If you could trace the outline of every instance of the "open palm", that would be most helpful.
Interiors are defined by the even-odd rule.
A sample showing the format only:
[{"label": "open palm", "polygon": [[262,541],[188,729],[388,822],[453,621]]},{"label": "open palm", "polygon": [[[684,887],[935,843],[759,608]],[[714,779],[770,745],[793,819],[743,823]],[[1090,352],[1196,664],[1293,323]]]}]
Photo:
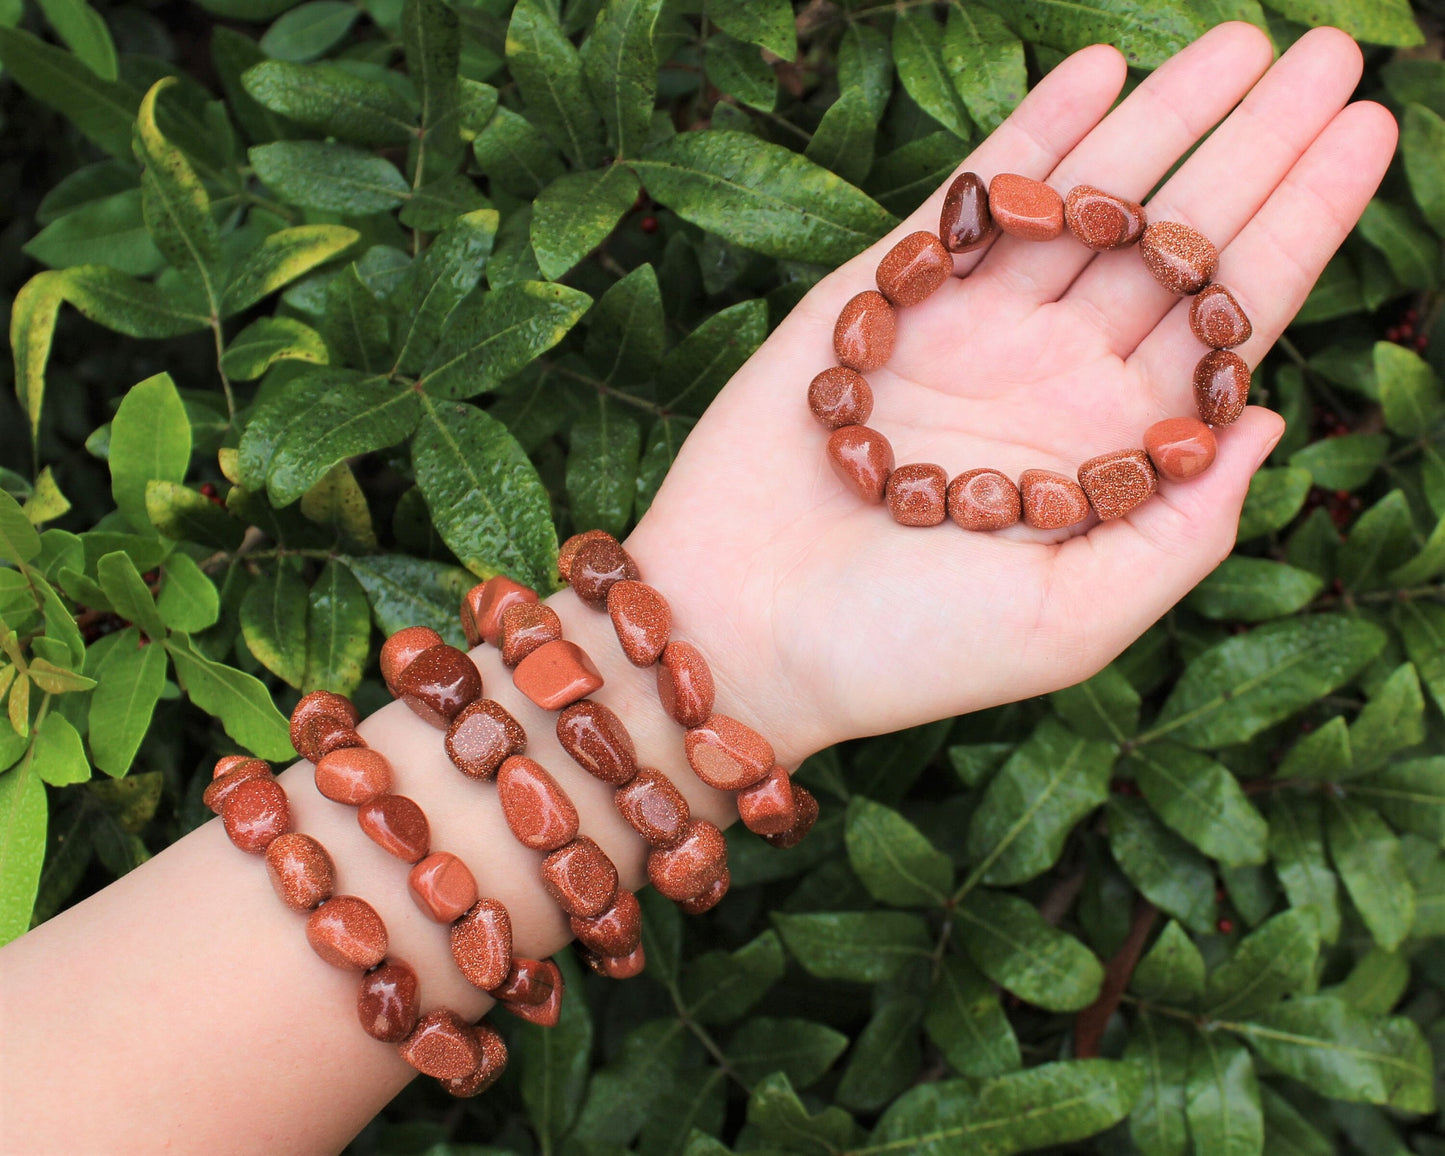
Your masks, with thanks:
[{"label": "open palm", "polygon": [[[941,188],[897,229],[816,285],[726,387],[697,426],[629,546],[675,605],[678,635],[705,643],[721,682],[720,709],[734,709],[784,739],[780,755],[798,757],[822,745],[1046,692],[1078,681],[1104,665],[1211,570],[1231,549],[1248,480],[1283,431],[1279,417],[1255,406],[1219,435],[1219,456],[1209,472],[1184,484],[1162,481],[1157,496],[1119,520],[1046,533],[1019,526],[993,533],[904,528],[845,488],[827,465],[824,433],[805,405],[809,379],[833,362],[832,328],[843,303],[872,284],[878,259],[907,232],[938,229]],[[1236,351],[1257,366],[1371,197],[1395,148],[1394,118],[1375,103],[1345,105],[1362,71],[1358,47],[1335,29],[1311,31],[1272,65],[1269,41],[1250,24],[1222,24],[1161,67],[1111,111],[1127,72],[1121,55],[1105,45],[1082,50],[1061,63],[960,167],[988,179],[1005,171],[1045,180],[1062,194],[1081,182],[1141,200],[1194,148],[1146,205],[1150,220],[1178,220],[1202,230],[1222,251],[1216,279],[1232,290],[1253,322],[1253,337]],[[1096,255],[1068,236],[1040,245],[1002,236],[985,250],[956,257],[957,276],[921,305],[900,311],[898,341],[887,367],[868,375],[877,402],[870,423],[892,442],[898,462],[937,462],[950,475],[985,465],[1015,477],[1031,466],[1069,473],[1094,454],[1141,446],[1144,428],[1163,417],[1192,415],[1191,370],[1205,350],[1188,328],[1188,303],[1159,287],[1134,249]]]}]

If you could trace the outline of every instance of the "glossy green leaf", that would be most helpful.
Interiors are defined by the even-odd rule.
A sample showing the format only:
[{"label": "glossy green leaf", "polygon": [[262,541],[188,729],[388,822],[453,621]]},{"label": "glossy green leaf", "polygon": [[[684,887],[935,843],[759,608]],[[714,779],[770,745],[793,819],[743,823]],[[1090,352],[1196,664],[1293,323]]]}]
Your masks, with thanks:
[{"label": "glossy green leaf", "polygon": [[1415,537],[1409,503],[1403,491],[1396,489],[1368,509],[1356,520],[1339,552],[1338,576],[1348,589],[1362,591],[1381,588],[1389,584],[1389,573],[1414,553]]},{"label": "glossy green leaf", "polygon": [[1264,1118],[1266,1150],[1274,1156],[1335,1156],[1337,1150],[1335,1144],[1314,1127],[1291,1103],[1265,1083],[1259,1087]]},{"label": "glossy green leaf", "polygon": [[178,483],[151,479],[146,485],[146,513],[151,524],[166,538],[190,540],[198,544],[223,549],[233,549],[239,545],[244,533],[244,526],[223,507],[213,503],[202,494]]},{"label": "glossy green leaf", "polygon": [[65,298],[66,274],[44,271],[27,281],[16,295],[12,304],[9,334],[13,357],[16,396],[28,420],[32,438],[37,438],[45,389],[45,370],[49,357],[60,305]]},{"label": "glossy green leaf", "polygon": [[860,21],[849,21],[838,47],[837,71],[840,96],[856,91],[862,96],[871,118],[875,123],[883,114],[893,89],[894,74],[890,42],[880,29]]},{"label": "glossy green leaf", "polygon": [[656,373],[666,350],[666,325],[660,289],[655,269],[645,263],[617,281],[594,303],[584,318],[586,333],[584,352],[593,369],[607,384],[618,382],[629,386]]},{"label": "glossy green leaf", "polygon": [[850,89],[845,87],[824,114],[805,150],[805,156],[816,164],[831,171],[845,181],[857,185],[865,179],[873,163],[877,121],[868,93],[860,89]]},{"label": "glossy green leaf", "polygon": [[1243,541],[1283,528],[1290,523],[1299,512],[1309,491],[1312,479],[1308,470],[1295,467],[1261,469],[1253,475],[1240,517],[1237,539]]},{"label": "glossy green leaf", "polygon": [[91,777],[91,769],[79,734],[69,720],[55,710],[44,717],[35,731],[32,754],[32,769],[45,783],[58,787],[86,781]]},{"label": "glossy green leaf", "polygon": [[838,1083],[835,1098],[841,1106],[859,1112],[878,1111],[903,1092],[913,1083],[922,1059],[920,1026],[925,1010],[924,999],[906,984],[906,976],[900,976],[897,984],[880,986],[875,996],[873,1013],[853,1043],[848,1062]]},{"label": "glossy green leaf", "polygon": [[473,142],[473,150],[481,172],[502,189],[519,197],[533,197],[565,171],[562,161],[547,137],[526,118],[502,105]]},{"label": "glossy green leaf", "polygon": [[1209,855],[1232,867],[1265,862],[1268,827],[1261,815],[1244,794],[1237,779],[1223,765],[1205,755],[1171,743],[1157,743],[1137,749],[1128,764],[1152,809],[1170,826]]},{"label": "glossy green leaf", "polygon": [[424,254],[408,268],[391,299],[401,317],[394,345],[394,366],[404,373],[416,373],[426,362],[456,309],[478,285],[487,259],[491,252],[499,215],[492,209],[481,209],[459,216],[431,242]]},{"label": "glossy green leaf", "polygon": [[1342,982],[1320,993],[1338,998],[1355,1011],[1367,1016],[1382,1016],[1388,1014],[1400,1000],[1410,983],[1411,969],[1408,959],[1404,956],[1374,947],[1359,959]]},{"label": "glossy green leaf", "polygon": [[131,558],[121,550],[102,556],[97,566],[98,580],[110,604],[123,619],[136,625],[154,642],[166,638],[167,631],[151,592]]},{"label": "glossy green leaf", "polygon": [[114,777],[124,776],[133,764],[136,753],[150,726],[154,710],[164,688],[167,669],[166,651],[162,646],[143,643],[137,631],[131,628],[107,652],[96,672],[97,686],[90,699],[88,738],[96,767]]},{"label": "glossy green leaf", "polygon": [[356,5],[339,0],[310,0],[287,11],[275,21],[261,38],[260,47],[266,55],[278,61],[303,62],[313,60],[324,54],[346,35],[360,14]]},{"label": "glossy green leaf", "polygon": [[1413,832],[1445,847],[1445,755],[1397,761],[1349,787],[1350,796],[1364,801],[1374,807],[1398,829]]},{"label": "glossy green leaf", "polygon": [[1205,995],[1206,1010],[1212,1018],[1235,1020],[1245,1018],[1304,988],[1312,978],[1319,947],[1319,935],[1313,915],[1306,911],[1292,909],[1271,918],[1239,942],[1230,958],[1217,966],[1209,975]]},{"label": "glossy green leaf", "polygon": [[1122,742],[1136,734],[1138,727],[1140,696],[1117,666],[1111,665],[1083,682],[1056,692],[1050,696],[1050,704],[1075,732],[1087,738],[1108,741]]},{"label": "glossy green leaf", "polygon": [[338,560],[346,564],[366,591],[376,623],[383,634],[391,634],[410,625],[424,625],[436,630],[450,645],[461,646],[463,639],[457,608],[463,595],[475,584],[475,577],[459,567],[409,556],[380,554],[364,556],[341,556]]},{"label": "glossy green leaf", "polygon": [[776,75],[757,47],[719,32],[709,39],[703,49],[707,80],[713,87],[735,99],[739,104],[767,113],[775,109],[778,97],[778,84]]},{"label": "glossy green leaf", "polygon": [[659,398],[671,411],[681,408],[686,412],[700,412],[712,399],[762,342],[767,333],[767,311],[762,301],[752,300],[719,311],[696,328],[672,349],[663,360],[659,374]]},{"label": "glossy green leaf", "polygon": [[170,555],[162,567],[161,589],[157,599],[157,608],[166,626],[171,629],[195,633],[213,626],[219,615],[219,595],[214,583],[189,555],[176,551]]},{"label": "glossy green leaf", "polygon": [[1271,0],[1270,7],[1290,19],[1313,26],[1328,25],[1339,27],[1355,38],[1369,43],[1400,46],[1423,44],[1423,37],[1412,13],[1408,0],[1370,0],[1364,4],[1356,0]]},{"label": "glossy green leaf", "polygon": [[361,216],[393,208],[409,198],[411,187],[391,161],[343,144],[308,141],[284,141],[252,147],[248,156],[257,177],[282,199],[302,207]]},{"label": "glossy green leaf", "polygon": [[173,297],[165,290],[103,266],[87,265],[68,268],[60,275],[59,286],[63,297],[85,316],[112,330],[134,337],[155,338],[172,337],[206,328],[210,321],[190,303]]},{"label": "glossy green leaf", "polygon": [[1393,671],[1378,687],[1350,727],[1350,743],[1354,756],[1352,774],[1365,774],[1383,767],[1392,755],[1423,742],[1426,736],[1423,695],[1415,666],[1405,662]]},{"label": "glossy green leaf", "polygon": [[745,1081],[753,1084],[773,1072],[782,1071],[794,1087],[805,1088],[816,1082],[850,1044],[847,1036],[821,1023],[796,1018],[780,1019],[757,1017],[748,1020],[735,1032],[725,1049],[728,1061]]},{"label": "glossy green leaf", "polygon": [[182,482],[188,466],[191,448],[191,427],[176,387],[168,374],[162,373],[132,386],[122,400],[111,425],[109,456],[112,494],[118,508],[136,531],[145,531],[150,525],[146,510],[146,485],[152,480]]},{"label": "glossy green leaf", "polygon": [[1143,1076],[1142,1091],[1129,1116],[1129,1133],[1142,1156],[1184,1156],[1187,1150],[1188,1134],[1185,1112],[1186,1089],[1189,1073],[1192,1042],[1188,1031],[1182,1024],[1160,1016],[1140,1013],[1122,1058],[1135,1064]]},{"label": "glossy green leaf", "polygon": [[337,225],[304,225],[271,233],[232,269],[221,299],[221,313],[227,316],[242,311],[351,247],[361,236],[355,230]]},{"label": "glossy green leaf", "polygon": [[924,1026],[929,1038],[959,1074],[979,1078],[999,1075],[1022,1067],[1019,1044],[994,987],[965,958],[950,955],[943,960],[927,1004]]},{"label": "glossy green leaf", "polygon": [[302,126],[347,143],[365,146],[381,146],[405,143],[415,132],[415,114],[409,105],[389,84],[363,77],[332,63],[305,65],[270,59],[252,66],[241,76],[247,93],[263,107]]},{"label": "glossy green leaf", "polygon": [[1384,257],[1394,280],[1407,287],[1423,290],[1434,290],[1439,284],[1439,241],[1416,223],[1416,219],[1404,207],[1377,197],[1368,204],[1356,227],[1358,234]]},{"label": "glossy green leaf", "polygon": [[853,871],[876,900],[895,906],[932,906],[944,903],[952,890],[953,870],[947,856],[935,849],[915,827],[894,810],[858,795],[850,801],[845,821],[845,844]]},{"label": "glossy green leaf", "polygon": [[1326,857],[1321,804],[1318,797],[1281,793],[1272,799],[1269,806],[1270,854],[1275,870],[1292,908],[1311,913],[1315,919],[1321,941],[1332,944],[1338,939],[1341,923],[1338,880]]},{"label": "glossy green leaf", "polygon": [[661,0],[606,0],[598,13],[597,20],[580,51],[583,76],[594,103],[606,125],[610,151],[616,157],[630,159],[642,153],[648,139],[657,83],[657,71],[653,40],[654,29],[662,6]]},{"label": "glossy green leaf", "polygon": [[60,112],[87,138],[114,157],[129,158],[131,150],[132,132],[142,95],[127,84],[102,79],[75,55],[47,44],[22,30],[0,26],[0,60],[9,76],[34,98]]},{"label": "glossy green leaf", "polygon": [[0,775],[0,946],[28,930],[45,852],[48,820],[46,791],[30,760],[26,758],[18,767]]},{"label": "glossy green leaf", "polygon": [[1445,121],[1437,112],[1418,104],[1411,104],[1405,108],[1400,145],[1406,172],[1415,201],[1438,235],[1445,235],[1445,158]]},{"label": "glossy green leaf", "polygon": [[41,552],[41,537],[26,516],[22,508],[8,492],[0,488],[0,559],[19,565],[35,558]]},{"label": "glossy green leaf", "polygon": [[709,15],[718,25],[734,37],[756,45],[788,61],[793,61],[797,50],[792,5],[786,0],[732,0],[731,3],[710,5]]},{"label": "glossy green leaf", "polygon": [[216,267],[220,254],[219,231],[211,215],[209,196],[186,155],[163,135],[156,121],[158,96],[174,81],[169,77],[154,84],[142,99],[137,115],[134,146],[136,158],[145,168],[142,175],[143,213],[146,226],[158,248],[176,268],[195,280],[213,304],[217,299]]},{"label": "glossy green leaf", "polygon": [[605,148],[601,120],[584,83],[582,63],[576,50],[558,26],[548,6],[538,0],[520,0],[513,9],[506,36],[506,52],[511,74],[533,118],[579,169],[597,165]]},{"label": "glossy green leaf", "polygon": [[142,194],[139,189],[127,189],[113,195],[89,202],[51,222],[23,246],[23,252],[52,269],[87,263],[101,264],[131,275],[143,276],[155,273],[165,265],[166,259],[156,247],[145,227],[141,209]]},{"label": "glossy green leaf", "polygon": [[408,74],[416,88],[421,105],[420,134],[424,154],[418,159],[423,170],[449,171],[460,157],[462,149],[459,114],[458,71],[462,40],[457,15],[441,0],[405,0],[402,11],[401,32]]},{"label": "glossy green leaf", "polygon": [[1388,449],[1389,439],[1387,435],[1370,433],[1351,433],[1314,442],[1291,455],[1289,460],[1291,466],[1308,470],[1317,485],[1327,489],[1355,490],[1367,482],[1383,461]]},{"label": "glossy green leaf", "polygon": [[1195,931],[1205,933],[1211,930],[1216,915],[1214,876],[1208,861],[1202,854],[1160,823],[1143,800],[1117,795],[1110,797],[1106,813],[1108,825],[1110,849],[1118,866],[1143,895],[1162,910],[1179,919]]},{"label": "glossy green leaf", "polygon": [[324,311],[319,323],[319,329],[327,347],[336,353],[338,362],[370,373],[387,372],[394,365],[392,335],[393,320],[389,309],[364,281],[353,263],[330,279],[326,287]]},{"label": "glossy green leaf", "polygon": [[1032,905],[1014,894],[978,889],[969,894],[955,912],[954,936],[985,975],[1022,999],[1052,1011],[1077,1011],[1094,1002],[1103,979],[1103,969],[1096,957],[1078,939],[1046,923]]},{"label": "glossy green leaf", "polygon": [[1394,621],[1407,655],[1415,664],[1422,683],[1433,699],[1440,711],[1445,712],[1445,608],[1418,601],[1402,602],[1396,609]]},{"label": "glossy green leaf", "polygon": [[227,735],[242,747],[261,758],[278,761],[294,758],[287,721],[276,708],[266,687],[254,677],[206,657],[184,633],[173,633],[164,645],[173,662],[178,682],[195,706],[220,719]]},{"label": "glossy green leaf", "polygon": [[614,165],[604,169],[568,174],[549,184],[537,197],[533,205],[531,228],[532,247],[543,275],[549,279],[559,279],[606,239],[635,201],[640,187],[634,174],[623,166]]},{"label": "glossy green leaf", "polygon": [[734,952],[716,951],[707,953],[690,962],[683,971],[680,984],[681,997],[690,1017],[701,1023],[726,1023],[738,1021],[761,1000],[775,983],[783,977],[786,964],[782,945],[776,932],[768,929]]},{"label": "glossy green leaf", "polygon": [[232,338],[221,359],[221,368],[235,381],[250,381],[261,377],[273,365],[282,360],[294,360],[323,365],[330,359],[326,344],[318,332],[294,318],[278,316],[259,318]]},{"label": "glossy green leaf", "polygon": [[942,51],[944,65],[973,122],[987,135],[997,128],[1024,96],[1027,86],[1023,45],[998,14],[982,6],[964,1],[949,6]]},{"label": "glossy green leaf", "polygon": [[591,1144],[629,1145],[653,1112],[659,1100],[671,1090],[680,1066],[686,1029],[680,1020],[669,1017],[649,1020],[629,1030],[616,1052],[605,1065],[594,1069],[575,1126],[577,1134],[587,1136]]},{"label": "glossy green leaf", "polygon": [[1188,1006],[1198,1001],[1204,993],[1205,977],[1205,964],[1199,949],[1178,922],[1170,920],[1154,944],[1138,963],[1130,980],[1130,989],[1149,1002],[1177,1006]]},{"label": "glossy green leaf", "polygon": [[655,422],[650,433],[639,465],[637,483],[636,513],[639,518],[646,512],[676,458],[684,439],[695,423],[689,418],[666,417]]},{"label": "glossy green leaf", "polygon": [[1381,341],[1375,344],[1373,354],[1374,373],[1387,426],[1401,436],[1418,437],[1427,434],[1438,424],[1445,409],[1438,379],[1428,363],[1416,353],[1392,342]]},{"label": "glossy green leaf", "polygon": [[914,914],[887,911],[798,914],[773,913],[772,920],[790,953],[811,973],[817,977],[872,983],[890,977],[911,960],[927,957],[932,945],[924,919]]},{"label": "glossy green leaf", "polygon": [[777,1072],[763,1079],[752,1089],[747,1108],[747,1122],[765,1142],[775,1145],[787,1145],[785,1150],[805,1156],[828,1156],[856,1144],[861,1137],[853,1118],[836,1106],[826,1108],[813,1116],[801,1102],[784,1073]]},{"label": "glossy green leaf", "polygon": [[1282,562],[1232,554],[1193,589],[1186,600],[1188,606],[1207,618],[1253,622],[1291,614],[1307,605],[1323,588],[1323,580],[1317,575]]},{"label": "glossy green leaf", "polygon": [[624,409],[600,395],[597,405],[576,420],[571,427],[566,474],[566,487],[575,526],[580,530],[598,528],[622,538],[631,517],[635,495],[641,434],[637,423]]},{"label": "glossy green leaf", "polygon": [[1184,0],[986,0],[989,6],[1003,15],[1013,29],[1026,39],[1042,43],[1068,53],[1095,43],[1109,43],[1118,48],[1132,65],[1146,69],[1156,67],[1202,33],[1204,26]]},{"label": "glossy green leaf", "polygon": [[1264,1135],[1258,1083],[1252,1059],[1244,1045],[1219,1032],[1197,1031],[1194,1035],[1189,1062],[1185,1094],[1185,1112],[1195,1152],[1218,1156],[1262,1156]]},{"label": "glossy green leaf", "polygon": [[944,59],[946,37],[928,8],[908,8],[900,10],[894,22],[891,42],[893,59],[899,80],[910,97],[926,112],[955,136],[967,140],[971,134],[970,119],[954,82],[955,70],[963,62]]},{"label": "glossy green leaf", "polygon": [[112,82],[117,79],[117,58],[116,49],[105,21],[101,15],[84,0],[39,0],[40,7],[55,32],[76,57],[101,79]]},{"label": "glossy green leaf", "polygon": [[1399,841],[1377,811],[1351,798],[1330,798],[1326,801],[1325,828],[1331,858],[1356,908],[1377,944],[1387,952],[1396,949],[1409,933],[1415,917],[1415,894],[1401,854]]}]

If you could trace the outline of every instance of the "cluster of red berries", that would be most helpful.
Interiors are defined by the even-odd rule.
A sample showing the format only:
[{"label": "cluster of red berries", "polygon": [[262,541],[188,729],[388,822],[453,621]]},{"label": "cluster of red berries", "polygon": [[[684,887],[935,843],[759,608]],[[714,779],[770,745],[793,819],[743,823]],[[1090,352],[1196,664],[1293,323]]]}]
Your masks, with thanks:
[{"label": "cluster of red berries", "polygon": [[1404,313],[1399,324],[1389,327],[1385,335],[1385,340],[1413,349],[1418,352],[1424,352],[1429,344],[1428,335],[1417,331],[1420,316],[1415,308],[1409,308]]},{"label": "cluster of red berries", "polygon": [[1327,490],[1320,487],[1312,487],[1305,500],[1303,511],[1306,516],[1317,508],[1325,508],[1332,522],[1337,529],[1342,529],[1351,522],[1362,506],[1362,498],[1345,489]]}]

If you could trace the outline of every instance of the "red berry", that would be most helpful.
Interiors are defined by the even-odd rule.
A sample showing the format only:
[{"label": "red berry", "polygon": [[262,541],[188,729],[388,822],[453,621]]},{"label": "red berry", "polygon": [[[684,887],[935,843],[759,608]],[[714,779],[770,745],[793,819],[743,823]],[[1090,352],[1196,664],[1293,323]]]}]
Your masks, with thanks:
[{"label": "red berry", "polygon": [[656,233],[659,226],[656,217],[650,215],[642,218],[640,222],[640,227],[643,233],[650,235]]},{"label": "red berry", "polygon": [[1401,339],[1403,332],[1401,326],[1391,326],[1386,331],[1385,337],[1387,341],[1393,342],[1397,342]]},{"label": "red berry", "polygon": [[217,495],[216,487],[210,482],[201,484],[200,491],[204,497],[211,498]]},{"label": "red berry", "polygon": [[1403,315],[1403,319],[1406,324],[1412,325],[1418,321],[1418,311],[1414,308],[1408,308]]},{"label": "red berry", "polygon": [[1350,491],[1346,489],[1337,489],[1334,494],[1337,501],[1347,501],[1350,497]]},{"label": "red berry", "polygon": [[1221,918],[1217,924],[1218,931],[1222,934],[1228,934],[1232,932],[1234,926],[1232,920],[1225,918]]},{"label": "red berry", "polygon": [[1416,350],[1422,352],[1428,347],[1429,343],[1428,335],[1420,334],[1415,338],[1414,343]]}]

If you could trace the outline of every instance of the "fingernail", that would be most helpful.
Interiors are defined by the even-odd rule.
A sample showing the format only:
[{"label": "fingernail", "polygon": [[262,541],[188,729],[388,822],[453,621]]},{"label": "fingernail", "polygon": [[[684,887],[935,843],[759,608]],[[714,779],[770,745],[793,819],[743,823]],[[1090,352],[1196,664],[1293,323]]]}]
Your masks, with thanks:
[{"label": "fingernail", "polygon": [[1259,455],[1254,467],[1254,471],[1258,471],[1265,463],[1286,432],[1285,428],[1282,424],[1279,430],[1267,443]]}]

